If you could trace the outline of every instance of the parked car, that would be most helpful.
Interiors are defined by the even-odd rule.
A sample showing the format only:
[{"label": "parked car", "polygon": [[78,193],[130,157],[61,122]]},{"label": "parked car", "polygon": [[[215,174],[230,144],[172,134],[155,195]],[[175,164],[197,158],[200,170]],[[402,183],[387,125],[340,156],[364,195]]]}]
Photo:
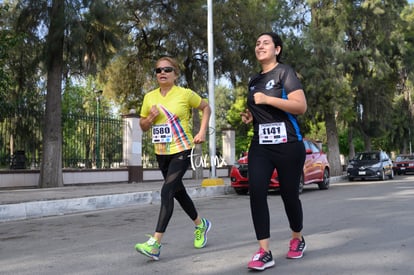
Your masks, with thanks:
[{"label": "parked car", "polygon": [[[308,139],[304,139],[304,143],[306,151],[306,158],[300,184],[300,192],[302,192],[305,185],[316,183],[321,190],[328,189],[330,184],[330,167],[326,155],[318,145],[313,141]],[[246,154],[238,160],[236,164],[232,166],[230,173],[231,185],[238,194],[247,194],[248,190],[248,158]],[[278,189],[279,187],[278,174],[276,169],[275,169],[269,183],[269,189]]]},{"label": "parked car", "polygon": [[402,154],[398,155],[393,163],[393,166],[394,174],[399,174],[397,175],[405,174],[410,172],[414,172],[414,155],[412,154]]},{"label": "parked car", "polygon": [[363,152],[357,153],[355,157],[349,161],[347,168],[347,176],[349,181],[353,181],[356,177],[362,180],[369,179],[374,179],[385,180],[387,176],[390,180],[394,178],[394,173],[392,160],[389,157],[384,151],[370,151],[368,152]]}]

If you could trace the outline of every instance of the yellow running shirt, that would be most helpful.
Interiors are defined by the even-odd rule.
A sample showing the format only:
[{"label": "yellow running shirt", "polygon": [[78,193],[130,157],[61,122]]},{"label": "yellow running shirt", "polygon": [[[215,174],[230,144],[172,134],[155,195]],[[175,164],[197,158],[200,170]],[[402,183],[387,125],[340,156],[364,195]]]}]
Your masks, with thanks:
[{"label": "yellow running shirt", "polygon": [[154,143],[155,153],[159,155],[169,155],[184,151],[192,148],[193,144],[193,137],[189,126],[191,116],[192,108],[196,108],[200,105],[202,98],[192,90],[174,85],[168,93],[164,97],[160,92],[160,88],[151,91],[145,95],[141,109],[140,116],[143,117],[148,117],[150,110],[153,105],[156,105],[159,111],[159,114],[154,121],[151,129],[152,133],[156,132],[164,124],[172,136],[171,142],[164,142]]}]

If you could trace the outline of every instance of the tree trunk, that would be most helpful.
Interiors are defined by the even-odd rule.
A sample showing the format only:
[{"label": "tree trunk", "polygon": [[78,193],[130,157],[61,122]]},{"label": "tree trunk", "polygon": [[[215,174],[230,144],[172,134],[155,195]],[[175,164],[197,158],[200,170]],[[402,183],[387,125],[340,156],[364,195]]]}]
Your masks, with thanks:
[{"label": "tree trunk", "polygon": [[349,156],[348,154],[349,159],[353,159],[355,156],[355,147],[353,141],[353,127],[351,124],[348,128],[348,142],[349,152]]},{"label": "tree trunk", "polygon": [[371,141],[371,137],[364,133],[363,135],[364,137],[364,142],[365,150],[367,151],[371,151],[372,145]]},{"label": "tree trunk", "polygon": [[[197,134],[200,128],[200,123],[199,110],[197,109],[193,109],[193,136]],[[194,150],[194,154],[196,155],[194,158],[196,163],[202,163],[203,155],[202,148],[202,144],[196,144]],[[201,165],[195,166],[195,170],[193,170],[193,179],[203,179],[203,175],[204,167]]]},{"label": "tree trunk", "polygon": [[337,128],[335,118],[334,112],[330,112],[325,114],[325,120],[327,136],[328,150],[328,159],[330,164],[331,176],[338,176],[342,175],[342,166],[340,158],[339,143]]},{"label": "tree trunk", "polygon": [[[203,179],[203,174],[204,168],[202,164],[204,159],[202,149],[202,144],[196,144],[194,147],[193,154],[196,156],[193,156],[193,161],[198,164],[193,171],[193,179]],[[188,87],[194,91],[196,91],[193,78],[192,79],[193,71],[191,65],[191,56],[184,61],[185,70],[184,71],[185,78],[188,84]],[[192,112],[192,122],[193,124],[192,129],[192,133],[194,137],[197,134],[200,128],[201,121],[200,120],[199,110],[193,107]]]},{"label": "tree trunk", "polygon": [[63,70],[63,53],[64,31],[65,22],[64,17],[64,0],[53,0],[50,16],[50,23],[49,32],[47,38],[46,48],[47,82],[46,108],[45,113],[43,133],[43,143],[42,158],[39,182],[39,187],[45,188],[48,187],[58,187],[63,186],[62,163],[62,138],[61,115],[62,72]]}]

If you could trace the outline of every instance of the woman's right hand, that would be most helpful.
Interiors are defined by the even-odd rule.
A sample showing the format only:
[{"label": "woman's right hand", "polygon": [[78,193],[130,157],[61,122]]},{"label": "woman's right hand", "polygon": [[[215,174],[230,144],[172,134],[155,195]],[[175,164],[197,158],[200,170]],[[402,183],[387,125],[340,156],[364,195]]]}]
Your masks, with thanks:
[{"label": "woman's right hand", "polygon": [[246,124],[251,123],[253,121],[253,117],[250,111],[248,110],[250,109],[246,109],[245,112],[241,112],[240,114],[242,119],[242,123],[243,122]]},{"label": "woman's right hand", "polygon": [[139,123],[141,128],[144,132],[149,130],[151,127],[154,121],[159,114],[159,112],[155,104],[151,108],[149,113],[147,117],[140,119],[140,121]]},{"label": "woman's right hand", "polygon": [[150,110],[150,115],[148,117],[150,118],[151,122],[152,123],[159,114],[159,111],[156,105],[153,105]]}]

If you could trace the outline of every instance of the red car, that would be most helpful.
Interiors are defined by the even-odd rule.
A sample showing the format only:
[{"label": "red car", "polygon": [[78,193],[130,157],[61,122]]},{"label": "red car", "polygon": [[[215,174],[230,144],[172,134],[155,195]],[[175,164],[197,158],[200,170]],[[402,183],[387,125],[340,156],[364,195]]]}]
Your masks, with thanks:
[{"label": "red car", "polygon": [[[324,190],[329,188],[330,182],[330,167],[326,155],[315,142],[304,138],[304,143],[306,151],[306,158],[300,184],[300,192],[303,192],[304,185],[313,184],[318,184],[319,189]],[[238,194],[247,194],[248,190],[248,159],[247,155],[239,159],[236,164],[232,166],[230,174],[231,185]],[[278,189],[279,187],[278,175],[275,168],[269,186],[270,189]]]},{"label": "red car", "polygon": [[399,175],[414,172],[414,155],[412,154],[402,154],[398,155],[393,163],[393,166],[394,174],[398,174]]}]

